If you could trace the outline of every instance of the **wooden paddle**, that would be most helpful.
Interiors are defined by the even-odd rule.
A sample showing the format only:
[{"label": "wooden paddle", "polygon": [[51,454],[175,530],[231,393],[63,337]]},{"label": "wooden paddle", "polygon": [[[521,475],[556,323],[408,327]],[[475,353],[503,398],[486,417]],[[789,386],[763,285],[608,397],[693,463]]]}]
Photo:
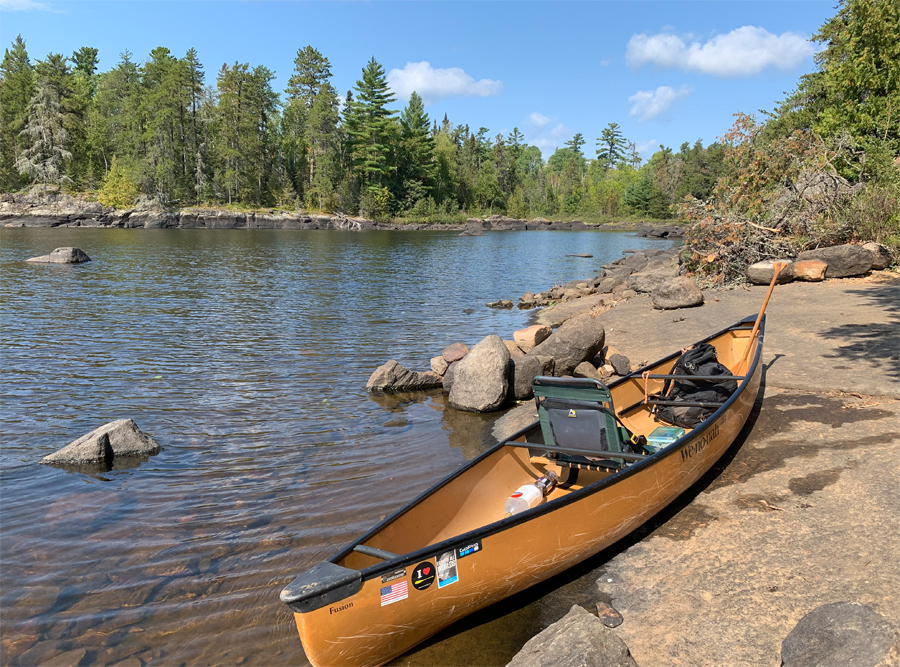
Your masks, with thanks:
[{"label": "wooden paddle", "polygon": [[749,338],[747,351],[740,363],[738,365],[734,375],[742,375],[744,367],[749,365],[751,351],[753,348],[753,343],[757,335],[760,324],[768,303],[777,281],[778,277],[783,269],[787,266],[787,262],[775,262],[773,265],[773,277],[769,287],[760,311],[754,325]]}]

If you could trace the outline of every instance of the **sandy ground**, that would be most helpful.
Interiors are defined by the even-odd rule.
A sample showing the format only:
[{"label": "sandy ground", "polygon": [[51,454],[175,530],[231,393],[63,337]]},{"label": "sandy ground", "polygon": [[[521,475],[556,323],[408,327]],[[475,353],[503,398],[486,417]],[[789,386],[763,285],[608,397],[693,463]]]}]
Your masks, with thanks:
[{"label": "sandy ground", "polygon": [[[900,275],[881,272],[866,278],[778,286],[769,305],[764,354],[764,390],[749,424],[720,466],[648,527],[643,538],[621,548],[580,582],[597,580],[600,598],[611,601],[626,621],[616,629],[641,667],[672,665],[780,665],[781,642],[802,616],[821,605],[842,600],[867,604],[900,626],[900,367]],[[609,343],[637,363],[653,360],[758,311],[765,287],[706,294],[707,304],[693,310],[655,311],[645,295],[620,304],[601,315]]]}]

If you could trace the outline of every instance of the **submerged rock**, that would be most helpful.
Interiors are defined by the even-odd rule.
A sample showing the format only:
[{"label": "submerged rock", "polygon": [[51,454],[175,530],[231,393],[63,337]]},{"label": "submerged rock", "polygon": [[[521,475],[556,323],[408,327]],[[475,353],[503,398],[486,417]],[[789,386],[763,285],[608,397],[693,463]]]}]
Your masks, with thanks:
[{"label": "submerged rock", "polygon": [[597,618],[578,605],[574,605],[564,617],[528,641],[506,667],[638,667],[626,644]]},{"label": "submerged rock", "polygon": [[48,255],[40,256],[27,259],[26,262],[43,263],[66,264],[84,263],[92,260],[84,251],[79,248],[71,247],[61,247],[54,250]]},{"label": "submerged rock", "polygon": [[159,445],[150,437],[143,433],[131,419],[121,419],[104,425],[81,437],[54,453],[44,457],[42,463],[101,463],[108,462],[116,456],[144,456],[156,454],[160,451]]},{"label": "submerged rock", "polygon": [[395,360],[389,360],[387,363],[377,368],[370,377],[366,386],[367,391],[388,393],[395,392],[423,390],[442,386],[443,381],[440,375],[430,372],[416,372],[405,368]]}]

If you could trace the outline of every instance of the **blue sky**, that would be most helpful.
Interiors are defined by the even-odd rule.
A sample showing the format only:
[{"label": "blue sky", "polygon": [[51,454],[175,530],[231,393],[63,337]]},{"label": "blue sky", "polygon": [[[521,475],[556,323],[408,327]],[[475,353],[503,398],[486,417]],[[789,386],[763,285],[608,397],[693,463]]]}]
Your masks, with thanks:
[{"label": "blue sky", "polygon": [[126,48],[140,61],[156,46],[166,46],[177,56],[194,46],[205,68],[207,83],[214,84],[216,71],[225,62],[247,62],[275,70],[278,91],[284,89],[297,50],[309,43],[331,60],[335,86],[342,93],[351,88],[372,55],[384,66],[402,104],[412,88],[424,96],[430,116],[441,119],[446,112],[452,122],[506,134],[515,126],[548,155],[579,131],[588,141],[585,152],[592,157],[596,138],[608,123],[617,122],[647,157],[661,144],[677,149],[683,141],[711,143],[729,128],[734,113],[769,109],[795,87],[799,75],[812,70],[814,47],[806,40],[836,11],[832,0],[793,2],[433,2],[145,1],[0,0],[0,39],[5,48],[21,32],[33,61],[56,51],[67,55],[83,45],[100,49],[100,70],[111,69]]}]

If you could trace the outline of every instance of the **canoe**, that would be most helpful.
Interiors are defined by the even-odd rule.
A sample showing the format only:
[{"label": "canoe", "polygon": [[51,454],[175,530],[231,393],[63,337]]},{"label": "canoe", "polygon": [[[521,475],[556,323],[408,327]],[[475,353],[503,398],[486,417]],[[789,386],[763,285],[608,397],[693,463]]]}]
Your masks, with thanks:
[{"label": "canoe", "polygon": [[[493,447],[440,482],[330,558],[298,576],[281,592],[281,600],[291,608],[306,655],[314,667],[380,665],[398,656],[459,619],[555,575],[606,548],[639,527],[683,493],[713,466],[738,436],[753,408],[760,386],[764,317],[760,312],[702,340],[715,347],[719,362],[730,371],[738,386],[728,399],[714,405],[712,415],[654,453],[611,446],[598,458],[590,443],[583,448],[557,433],[555,441],[545,417]],[[614,430],[624,424],[633,434],[646,436],[662,425],[653,417],[654,404],[680,355],[680,350],[605,386],[593,380],[568,381],[557,378],[535,378],[535,392],[572,405],[569,417],[590,408],[591,395],[600,396],[605,412],[592,412]],[[534,482],[551,470],[561,481],[541,503],[520,513],[504,516],[504,501],[521,485]]]}]

